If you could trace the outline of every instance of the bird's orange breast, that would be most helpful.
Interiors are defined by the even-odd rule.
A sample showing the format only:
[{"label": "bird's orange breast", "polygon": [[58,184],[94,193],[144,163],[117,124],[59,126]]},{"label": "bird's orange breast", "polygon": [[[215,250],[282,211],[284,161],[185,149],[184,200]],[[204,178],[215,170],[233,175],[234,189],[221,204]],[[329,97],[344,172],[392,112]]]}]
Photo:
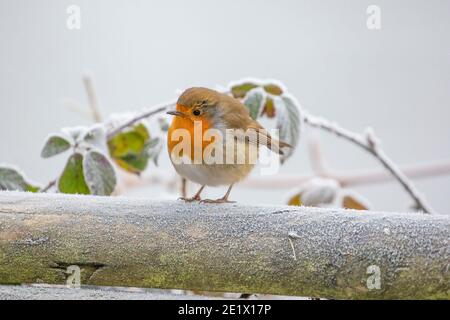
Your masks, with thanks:
[{"label": "bird's orange breast", "polygon": [[[187,117],[174,116],[168,131],[168,149],[170,154],[175,146],[182,141],[183,138],[175,138],[174,132],[179,129],[183,129],[189,131],[189,140],[190,149],[189,151],[191,160],[194,160],[194,134],[200,132],[201,132],[201,137],[195,137],[195,139],[201,139],[201,144],[198,144],[201,149],[201,153],[203,156],[203,151],[209,144],[214,142],[214,139],[210,141],[205,141],[203,138],[204,134],[207,130],[211,128],[211,124],[206,117],[197,117],[189,115],[189,109],[183,106],[177,105],[177,110],[185,113]],[[195,129],[195,125],[201,125],[201,130]],[[183,154],[183,149],[178,156],[189,155],[187,154]]]}]

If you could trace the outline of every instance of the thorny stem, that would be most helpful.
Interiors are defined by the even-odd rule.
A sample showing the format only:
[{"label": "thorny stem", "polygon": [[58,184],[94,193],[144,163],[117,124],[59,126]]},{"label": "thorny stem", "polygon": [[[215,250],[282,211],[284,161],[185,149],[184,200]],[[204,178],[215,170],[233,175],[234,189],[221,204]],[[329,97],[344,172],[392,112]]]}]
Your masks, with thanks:
[{"label": "thorny stem", "polygon": [[366,139],[359,135],[341,127],[335,123],[331,123],[325,119],[316,117],[305,113],[304,118],[305,123],[313,127],[319,128],[334,134],[351,142],[359,146],[374,156],[392,175],[402,186],[415,202],[417,209],[429,214],[435,213],[434,211],[424,198],[418,191],[413,184],[400,169],[385,153],[379,146],[376,138],[372,133],[368,133]]},{"label": "thorny stem", "polygon": [[58,179],[55,179],[51,181],[39,192],[45,193],[46,192],[50,189],[56,184],[57,180]]},{"label": "thorny stem", "polygon": [[114,129],[110,132],[109,132],[107,136],[108,140],[110,139],[123,130],[142,120],[151,116],[162,112],[166,110],[170,107],[174,105],[176,103],[173,101],[168,103],[167,103],[151,109],[136,116],[129,120],[125,123]]}]

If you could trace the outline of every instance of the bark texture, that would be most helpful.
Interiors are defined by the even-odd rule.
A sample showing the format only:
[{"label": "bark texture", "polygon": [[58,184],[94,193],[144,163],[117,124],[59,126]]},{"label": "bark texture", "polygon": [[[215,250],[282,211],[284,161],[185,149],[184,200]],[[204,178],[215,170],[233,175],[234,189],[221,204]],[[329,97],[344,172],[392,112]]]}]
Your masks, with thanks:
[{"label": "bark texture", "polygon": [[280,206],[248,206],[236,204],[187,204],[181,201],[154,201],[145,199],[0,192],[0,284],[44,283],[66,284],[67,266],[76,265],[81,268],[81,285],[151,287],[230,292],[263,293],[300,296],[365,299],[450,298],[449,275],[450,250],[448,241],[450,232],[450,216],[398,213],[365,212]]}]

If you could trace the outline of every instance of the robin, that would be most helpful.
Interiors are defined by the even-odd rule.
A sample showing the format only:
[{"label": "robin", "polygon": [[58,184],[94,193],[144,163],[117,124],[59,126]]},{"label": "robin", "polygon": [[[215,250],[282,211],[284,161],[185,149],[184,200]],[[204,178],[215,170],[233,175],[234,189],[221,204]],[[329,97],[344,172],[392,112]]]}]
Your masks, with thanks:
[{"label": "robin", "polygon": [[[209,203],[223,203],[234,202],[228,200],[233,185],[248,176],[255,164],[255,160],[258,156],[258,148],[261,144],[277,154],[283,154],[282,148],[291,146],[287,143],[276,140],[255,120],[251,118],[249,111],[240,101],[228,95],[207,88],[193,87],[183,92],[176,104],[176,110],[167,113],[174,116],[168,131],[168,150],[171,161],[176,171],[183,177],[202,186],[192,198],[181,198],[187,202],[198,201]],[[207,199],[201,200],[200,196],[205,186],[219,186],[228,185],[228,189],[225,195],[221,198],[214,200]],[[205,139],[210,131],[215,132],[210,139]],[[187,148],[179,148],[179,144],[187,143]],[[200,136],[200,144],[194,140]],[[187,138],[179,132],[188,133]],[[235,132],[245,132],[246,134],[236,134]],[[183,141],[180,141],[180,136],[183,136]],[[210,161],[220,159],[225,161]]]}]

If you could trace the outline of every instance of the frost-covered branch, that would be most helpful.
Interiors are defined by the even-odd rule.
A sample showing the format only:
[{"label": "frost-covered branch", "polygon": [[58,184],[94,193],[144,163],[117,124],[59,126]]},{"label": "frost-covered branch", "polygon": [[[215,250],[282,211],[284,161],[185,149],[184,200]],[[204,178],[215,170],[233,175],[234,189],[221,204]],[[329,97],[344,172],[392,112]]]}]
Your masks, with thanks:
[{"label": "frost-covered branch", "polygon": [[55,179],[51,181],[39,192],[43,192],[43,193],[47,192],[53,187],[56,185],[57,179]]},{"label": "frost-covered branch", "polygon": [[[277,206],[214,205],[122,197],[106,197],[0,192],[0,218],[2,222],[0,248],[4,256],[0,260],[0,284],[35,283],[66,284],[68,266],[75,265],[81,268],[81,285],[125,286],[180,289],[205,291],[261,293],[333,298],[374,299],[449,299],[448,285],[448,232],[450,225],[450,216],[391,213],[346,211],[337,209]],[[378,271],[379,287],[373,285],[373,267]]]},{"label": "frost-covered branch", "polygon": [[107,138],[110,139],[123,130],[137,123],[142,120],[147,118],[151,116],[162,112],[175,105],[176,101],[172,101],[152,108],[142,113],[137,115],[129,120],[128,121],[109,132]]},{"label": "frost-covered branch", "polygon": [[414,201],[417,208],[419,210],[429,214],[434,213],[434,211],[414,185],[400,169],[385,153],[379,146],[379,141],[371,129],[366,130],[366,135],[364,136],[357,134],[339,126],[338,124],[331,122],[323,118],[313,116],[305,113],[304,118],[305,123],[313,127],[327,131],[356,144],[374,156],[391,174],[402,186]]}]

